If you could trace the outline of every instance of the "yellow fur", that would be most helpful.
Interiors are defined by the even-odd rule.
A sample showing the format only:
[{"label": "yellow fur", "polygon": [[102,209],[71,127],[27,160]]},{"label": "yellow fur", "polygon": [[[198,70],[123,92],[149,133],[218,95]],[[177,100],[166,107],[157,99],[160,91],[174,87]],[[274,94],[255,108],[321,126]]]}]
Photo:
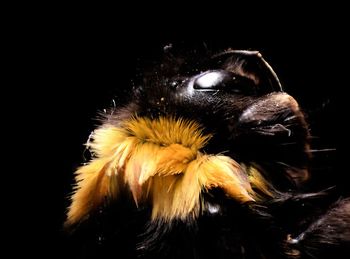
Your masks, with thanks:
[{"label": "yellow fur", "polygon": [[254,197],[257,199],[262,199],[261,195],[263,195],[271,198],[275,196],[276,192],[277,192],[270,183],[268,183],[258,170],[254,167],[250,166],[246,169],[251,186],[259,191],[261,194],[260,194],[254,192]]},{"label": "yellow fur", "polygon": [[[188,120],[162,117],[154,119],[136,117],[122,123],[119,127],[109,125],[99,128],[94,132],[92,142],[88,144],[96,157],[88,164],[78,169],[76,178],[77,184],[68,213],[67,225],[74,224],[88,216],[90,212],[102,205],[106,199],[117,198],[120,191],[130,190],[136,204],[147,201],[152,204],[152,219],[160,219],[168,221],[176,218],[184,219],[198,216],[200,211],[201,193],[212,188],[222,188],[228,196],[240,202],[254,201],[256,197],[250,185],[248,177],[242,169],[240,165],[229,157],[220,155],[207,155],[200,152],[212,135],[203,135],[200,126],[196,123]],[[258,188],[265,188],[259,179],[255,181]]]}]

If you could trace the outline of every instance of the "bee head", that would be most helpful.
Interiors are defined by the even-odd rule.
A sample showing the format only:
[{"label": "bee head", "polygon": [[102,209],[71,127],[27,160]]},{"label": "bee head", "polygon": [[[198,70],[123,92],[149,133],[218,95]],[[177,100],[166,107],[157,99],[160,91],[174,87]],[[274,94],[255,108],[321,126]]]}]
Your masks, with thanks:
[{"label": "bee head", "polygon": [[272,68],[258,51],[236,50],[230,50],[215,54],[192,53],[180,58],[170,53],[167,47],[165,58],[155,70],[147,73],[142,82],[134,91],[133,106],[127,111],[143,117],[156,118],[160,116],[168,117],[183,118],[195,121],[203,126],[203,132],[214,135],[204,150],[208,153],[227,153],[239,162],[254,163],[274,168],[281,168],[282,172],[289,171],[283,177],[287,176],[289,182],[298,184],[307,178],[306,168],[309,155],[308,148],[308,128],[303,115],[295,99],[283,91],[280,81]]}]

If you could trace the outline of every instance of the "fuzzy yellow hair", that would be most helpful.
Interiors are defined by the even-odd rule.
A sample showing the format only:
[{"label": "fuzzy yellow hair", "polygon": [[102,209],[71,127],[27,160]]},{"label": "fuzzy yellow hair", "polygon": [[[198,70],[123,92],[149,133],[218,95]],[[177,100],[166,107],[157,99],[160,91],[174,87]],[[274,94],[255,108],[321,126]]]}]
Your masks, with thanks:
[{"label": "fuzzy yellow hair", "polygon": [[67,224],[70,225],[79,222],[88,216],[90,212],[102,205],[106,199],[117,199],[119,192],[129,190],[136,204],[149,201],[152,205],[152,220],[160,219],[166,221],[174,219],[186,219],[198,216],[200,212],[201,193],[213,188],[221,188],[230,197],[241,203],[257,200],[258,196],[252,189],[257,188],[267,195],[271,195],[269,188],[257,170],[251,168],[247,170],[228,156],[203,154],[202,150],[212,135],[204,135],[199,124],[191,120],[177,119],[170,117],[162,117],[155,119],[136,117],[122,123],[119,127],[106,125],[96,130],[93,135],[92,142],[88,144],[95,156],[90,163],[79,168],[76,173],[76,186],[68,213]]}]

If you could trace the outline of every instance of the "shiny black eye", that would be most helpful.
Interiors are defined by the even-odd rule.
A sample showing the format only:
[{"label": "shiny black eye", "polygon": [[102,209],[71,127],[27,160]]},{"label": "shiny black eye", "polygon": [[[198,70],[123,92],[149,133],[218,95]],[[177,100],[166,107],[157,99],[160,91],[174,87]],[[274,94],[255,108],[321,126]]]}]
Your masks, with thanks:
[{"label": "shiny black eye", "polygon": [[222,70],[215,70],[213,71],[207,71],[200,75],[195,79],[193,83],[193,87],[195,90],[206,91],[213,91],[222,90],[226,92],[234,93],[251,94],[256,94],[256,87],[253,81],[248,78],[244,77],[228,71]]}]

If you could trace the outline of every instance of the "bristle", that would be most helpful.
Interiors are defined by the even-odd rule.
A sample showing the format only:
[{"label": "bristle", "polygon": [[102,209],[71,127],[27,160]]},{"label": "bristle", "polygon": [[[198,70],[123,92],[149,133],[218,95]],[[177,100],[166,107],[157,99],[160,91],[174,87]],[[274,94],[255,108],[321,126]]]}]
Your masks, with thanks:
[{"label": "bristle", "polygon": [[[152,218],[168,221],[175,219],[184,220],[198,216],[200,207],[201,193],[214,188],[221,188],[231,198],[242,203],[255,200],[254,193],[249,182],[248,176],[239,164],[229,157],[221,155],[205,155],[200,151],[210,139],[211,135],[203,135],[199,123],[187,120],[161,117],[153,120],[135,117],[131,120],[123,122],[120,127],[107,126],[96,130],[93,136],[93,142],[89,144],[96,156],[89,164],[82,167],[77,171],[77,186],[76,191],[72,197],[72,204],[69,210],[67,224],[73,224],[87,217],[94,210],[104,203],[106,198],[116,198],[121,186],[127,185],[136,205],[146,201],[151,202],[152,206]],[[253,171],[250,177],[254,185],[263,192],[270,195],[267,186],[257,172]]]},{"label": "bristle", "polygon": [[277,191],[274,188],[262,175],[257,168],[256,168],[252,166],[245,168],[249,178],[249,181],[252,186],[257,192],[253,192],[252,195],[254,195],[255,199],[260,200],[263,198],[261,195],[268,196],[266,197],[272,198],[275,196]]},{"label": "bristle", "polygon": [[220,155],[215,156],[207,156],[198,169],[201,184],[207,189],[216,188],[218,187],[223,189],[229,197],[231,197],[242,203],[255,200],[248,194],[252,192],[251,187],[248,181],[247,175],[243,171],[239,164],[229,157]]},{"label": "bristle", "polygon": [[80,168],[77,172],[76,181],[77,181],[76,190],[75,194],[72,197],[72,203],[69,209],[68,216],[66,224],[71,225],[88,216],[89,212],[97,208],[103,201],[106,196],[114,197],[118,191],[118,185],[116,182],[116,176],[109,173],[114,168],[111,168],[111,161],[107,158],[96,159],[87,165]]}]

